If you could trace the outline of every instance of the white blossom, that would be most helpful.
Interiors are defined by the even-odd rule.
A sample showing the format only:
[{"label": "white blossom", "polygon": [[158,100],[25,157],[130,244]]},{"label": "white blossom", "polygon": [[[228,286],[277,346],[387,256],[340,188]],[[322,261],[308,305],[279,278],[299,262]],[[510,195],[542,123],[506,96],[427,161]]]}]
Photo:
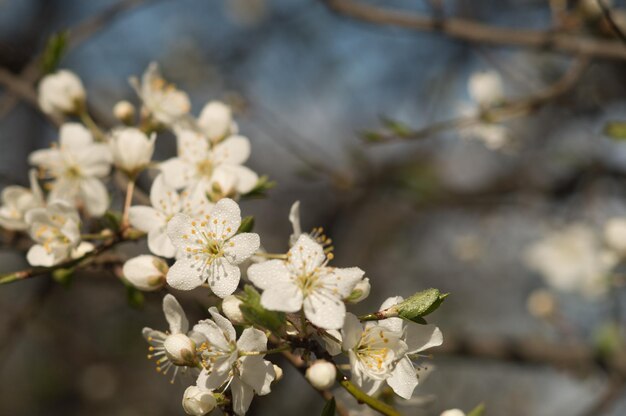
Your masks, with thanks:
[{"label": "white blossom", "polygon": [[198,378],[197,384],[209,390],[216,390],[230,385],[232,395],[234,412],[238,415],[243,415],[247,412],[254,395],[267,395],[271,390],[271,384],[275,377],[275,373],[272,363],[264,359],[263,352],[267,350],[267,338],[264,332],[254,328],[245,328],[237,341],[235,329],[228,319],[219,314],[216,308],[212,307],[209,311],[213,319],[201,321],[194,327],[194,331],[204,336],[207,342],[200,347],[203,369]]},{"label": "white blossom", "polygon": [[237,129],[232,117],[232,111],[230,107],[224,103],[219,101],[209,101],[203,108],[197,120],[197,124],[202,133],[212,142],[218,142],[225,138],[231,134],[236,133]]},{"label": "white blossom", "polygon": [[[413,363],[411,359],[411,355],[416,356],[421,352],[433,347],[443,344],[443,335],[439,328],[433,325],[421,325],[398,318],[389,318],[384,320],[378,321],[378,325],[400,335],[401,339],[406,343],[407,351],[403,356],[399,357],[389,377],[385,379],[386,383],[401,397],[407,400],[411,398],[413,391],[418,384],[418,378]],[[401,296],[388,298],[382,305],[379,310],[384,310],[398,304],[404,300]],[[373,383],[372,389],[377,390],[382,381],[378,380]]]},{"label": "white blossom", "polygon": [[502,79],[496,71],[483,71],[479,72],[476,72],[471,75],[468,82],[468,91],[471,98],[481,106],[491,106],[500,103],[504,98]]},{"label": "white blossom", "polygon": [[360,302],[368,297],[370,293],[371,287],[369,278],[363,278],[356,284],[351,293],[345,300],[346,301],[352,303],[356,303]]},{"label": "white blossom", "polygon": [[60,70],[53,74],[47,75],[39,82],[38,91],[38,99],[39,105],[43,112],[56,116],[77,113],[84,104],[86,96],[84,88],[80,79],[73,72],[66,70]]},{"label": "white blossom", "polygon": [[100,179],[108,175],[112,161],[111,154],[107,145],[102,143],[95,143],[91,134],[85,127],[77,123],[67,123],[61,126],[59,146],[48,149],[37,150],[31,154],[29,159],[30,163],[38,166],[54,179],[51,185],[49,200],[65,200],[71,204],[79,203],[84,205],[89,214],[97,216],[103,215],[109,204],[109,199],[106,188]]},{"label": "white blossom", "polygon": [[242,165],[250,156],[250,142],[245,136],[231,136],[213,146],[202,134],[188,129],[184,129],[177,132],[178,146],[178,156],[161,163],[161,169],[167,182],[175,188],[201,187],[207,193],[217,193],[215,200],[224,197],[231,197],[237,194],[244,194],[251,191],[258,181],[258,175],[248,168]]},{"label": "white blossom", "polygon": [[221,199],[213,208],[210,213],[202,217],[193,217],[183,214],[177,214],[170,221],[167,228],[167,232],[173,244],[181,254],[176,262],[168,272],[167,281],[170,286],[183,290],[192,290],[207,281],[214,294],[222,298],[234,292],[240,280],[241,272],[238,265],[253,255],[260,246],[260,240],[258,235],[253,233],[244,233],[236,234],[241,222],[240,209],[236,202],[230,199]]},{"label": "white blossom", "polygon": [[163,300],[163,311],[166,319],[169,325],[169,331],[164,332],[148,328],[143,328],[142,334],[149,344],[149,353],[148,358],[152,358],[156,359],[157,371],[167,375],[171,368],[174,368],[171,380],[173,381],[181,367],[185,372],[187,367],[195,367],[197,362],[196,351],[197,344],[204,339],[199,335],[189,331],[189,324],[184,312],[176,299],[170,294],[166,294]]},{"label": "white blossom", "polygon": [[382,325],[369,322],[364,326],[357,317],[348,312],[342,330],[342,349],[348,353],[351,367],[351,372],[353,380],[370,394],[379,388],[381,382],[390,378],[397,362],[403,358],[408,348],[402,333]]},{"label": "white blossom", "polygon": [[125,278],[135,287],[141,290],[148,291],[156,290],[162,287],[165,283],[165,279],[168,269],[167,263],[161,259],[157,257],[149,255],[140,255],[125,262],[122,270]]},{"label": "white blossom", "polygon": [[135,78],[131,78],[130,82],[143,102],[144,108],[158,121],[166,125],[171,125],[181,120],[190,110],[190,102],[186,93],[175,88],[173,85],[166,82],[161,75],[157,64],[153,62],[147,68],[142,77],[141,83]]},{"label": "white blossom", "polygon": [[292,205],[290,209],[289,216],[289,220],[292,226],[293,231],[289,238],[289,243],[291,247],[295,244],[302,233],[300,218],[300,201],[295,201]]},{"label": "white blossom", "polygon": [[193,416],[202,416],[207,414],[215,408],[217,404],[216,400],[211,391],[195,385],[187,388],[184,393],[182,403],[182,407],[187,414]]},{"label": "white blossom", "polygon": [[458,409],[450,409],[443,412],[442,412],[440,416],[466,416],[466,415],[462,410]]},{"label": "white blossom", "polygon": [[63,201],[52,201],[47,207],[35,208],[28,211],[25,216],[25,220],[28,225],[31,238],[37,243],[30,248],[27,254],[27,261],[34,266],[52,266],[62,262],[72,257],[72,251],[78,247],[80,242],[79,216],[75,209]]},{"label": "white blossom", "polygon": [[302,234],[287,254],[287,260],[271,260],[261,263],[251,265],[248,271],[248,277],[253,284],[264,290],[260,301],[266,309],[287,312],[296,312],[303,308],[306,318],[313,324],[325,329],[337,329],[342,327],[346,311],[343,299],[349,296],[357,283],[362,279],[364,273],[359,267],[345,268],[335,268],[327,266],[328,260],[323,247],[306,234]]},{"label": "white blossom", "polygon": [[2,206],[0,206],[0,225],[6,229],[11,230],[26,230],[28,226],[24,218],[26,213],[30,210],[36,208],[43,207],[45,204],[43,193],[38,183],[35,169],[29,172],[30,185],[30,189],[19,186],[9,186],[3,189],[0,197],[2,201]]},{"label": "white blossom", "polygon": [[607,289],[608,275],[617,262],[617,257],[611,252],[604,249],[599,238],[589,226],[582,224],[573,224],[561,230],[551,232],[542,239],[534,243],[525,251],[524,260],[528,267],[541,274],[549,285],[559,290],[567,292],[578,292],[586,296],[595,297],[605,293]]},{"label": "white blossom", "polygon": [[234,324],[240,325],[244,323],[245,319],[240,307],[244,302],[234,295],[228,295],[223,299],[222,304],[222,310],[224,315]]},{"label": "white blossom", "polygon": [[140,129],[128,127],[129,128],[121,128],[113,131],[109,142],[114,165],[131,177],[135,176],[149,165],[153,155],[156,136],[153,132],[149,139]]},{"label": "white blossom", "polygon": [[617,218],[612,218],[607,221],[604,226],[604,237],[606,242],[609,247],[621,256],[626,255],[626,218],[622,217],[615,217]]},{"label": "white blossom", "polygon": [[335,382],[337,372],[335,365],[325,360],[317,360],[310,365],[307,369],[305,375],[306,378],[312,386],[319,390],[325,390],[331,388]]},{"label": "white blossom", "polygon": [[167,224],[175,215],[182,212],[191,216],[202,216],[207,214],[213,206],[201,192],[185,191],[179,194],[172,188],[165,183],[163,175],[158,175],[153,182],[150,193],[150,199],[152,206],[132,206],[129,211],[129,221],[132,226],[148,234],[148,246],[151,252],[156,255],[169,258],[174,257],[176,253],[176,249],[167,234]]},{"label": "white blossom", "polygon": [[134,105],[127,101],[123,100],[116,103],[113,108],[113,116],[120,121],[125,124],[130,125],[132,124],[135,117],[135,113],[136,111]]}]

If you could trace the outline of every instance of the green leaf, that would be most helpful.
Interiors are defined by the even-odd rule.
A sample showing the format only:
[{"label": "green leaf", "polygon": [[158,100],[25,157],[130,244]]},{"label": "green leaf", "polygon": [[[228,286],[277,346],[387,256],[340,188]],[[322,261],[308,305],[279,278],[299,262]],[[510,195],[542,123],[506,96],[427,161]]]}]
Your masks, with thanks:
[{"label": "green leaf", "polygon": [[53,280],[65,287],[68,288],[71,284],[73,280],[75,268],[61,268],[53,271],[52,274]]},{"label": "green leaf", "polygon": [[144,303],[145,299],[143,293],[139,290],[133,286],[128,283],[125,283],[127,300],[128,304],[135,309],[139,309],[143,308]]},{"label": "green leaf", "polygon": [[478,405],[472,410],[466,415],[468,416],[483,416],[485,411],[485,407],[484,403],[482,403]]},{"label": "green leaf", "polygon": [[336,411],[336,403],[334,397],[327,401],[322,411],[321,416],[334,416]]},{"label": "green leaf", "polygon": [[276,182],[269,180],[269,177],[267,175],[263,175],[258,179],[257,183],[253,189],[249,192],[242,195],[242,197],[249,198],[262,198],[266,196],[268,191],[276,186]]},{"label": "green leaf", "polygon": [[67,47],[68,43],[69,32],[68,30],[55,33],[49,37],[45,48],[42,55],[41,66],[42,72],[45,74],[55,71]]},{"label": "green leaf", "polygon": [[251,323],[270,330],[275,331],[281,328],[285,322],[285,314],[281,312],[269,311],[265,309],[261,306],[260,300],[261,296],[252,285],[246,285],[244,288],[244,293],[240,296],[243,303],[240,308],[246,320]]},{"label": "green leaf", "polygon": [[381,121],[385,128],[387,129],[396,136],[401,138],[405,138],[411,135],[412,129],[407,125],[399,121],[389,118],[385,116],[380,116]]},{"label": "green leaf", "polygon": [[367,130],[359,133],[363,140],[367,142],[374,143],[384,141],[384,135],[376,131],[371,130]]},{"label": "green leaf", "polygon": [[421,324],[427,323],[423,318],[423,317],[435,311],[442,303],[449,294],[443,294],[437,289],[432,288],[417,293],[408,298],[396,306],[399,317]]},{"label": "green leaf", "polygon": [[622,121],[612,121],[614,122],[609,122],[604,126],[603,133],[613,139],[618,140],[626,140],[626,122]]},{"label": "green leaf", "polygon": [[241,224],[237,232],[237,234],[242,233],[247,233],[252,231],[254,227],[255,221],[253,216],[247,216],[242,219]]}]

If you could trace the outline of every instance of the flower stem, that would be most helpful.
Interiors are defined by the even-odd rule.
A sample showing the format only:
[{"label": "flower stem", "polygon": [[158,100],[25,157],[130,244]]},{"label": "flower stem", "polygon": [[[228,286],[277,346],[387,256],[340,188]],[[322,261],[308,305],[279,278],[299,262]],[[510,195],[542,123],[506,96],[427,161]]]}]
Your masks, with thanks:
[{"label": "flower stem", "polygon": [[126,230],[129,226],[129,211],[132,201],[134,191],[135,187],[135,183],[134,178],[130,178],[128,182],[123,210],[121,225],[121,230]]},{"label": "flower stem", "polygon": [[344,376],[339,373],[337,379],[341,386],[359,402],[363,403],[382,414],[389,416],[402,416],[399,412],[392,407],[385,403],[367,394],[350,381]]},{"label": "flower stem", "polygon": [[255,255],[257,256],[264,257],[268,259],[276,259],[285,260],[287,259],[287,255],[285,254],[279,254],[260,252],[256,252]]},{"label": "flower stem", "polygon": [[244,351],[240,351],[239,354],[241,356],[252,356],[265,355],[287,351],[291,349],[291,345],[287,344],[269,350],[263,351],[249,351],[251,352]]},{"label": "flower stem", "polygon": [[105,134],[98,126],[90,115],[85,106],[81,106],[80,110],[78,114],[80,119],[89,129],[92,133],[97,142],[105,142]]}]

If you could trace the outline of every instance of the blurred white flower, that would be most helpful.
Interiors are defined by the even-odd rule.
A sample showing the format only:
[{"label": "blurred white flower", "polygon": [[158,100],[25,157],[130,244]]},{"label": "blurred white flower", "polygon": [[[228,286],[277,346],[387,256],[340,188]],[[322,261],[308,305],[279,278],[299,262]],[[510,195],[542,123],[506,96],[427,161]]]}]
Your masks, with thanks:
[{"label": "blurred white flower", "polygon": [[79,216],[75,209],[64,201],[53,201],[45,207],[31,209],[26,213],[25,220],[28,225],[31,238],[39,244],[32,245],[27,254],[27,261],[34,266],[52,266],[71,258],[73,250],[79,246],[80,241]]},{"label": "blurred white flower", "polygon": [[303,308],[306,317],[312,324],[325,329],[337,329],[342,327],[346,311],[343,299],[349,296],[357,283],[362,279],[364,273],[359,267],[345,268],[335,268],[327,266],[328,260],[323,247],[306,234],[302,234],[287,254],[287,260],[271,260],[261,263],[251,265],[248,271],[248,277],[253,284],[263,290],[261,302],[266,309],[287,312],[296,312]]},{"label": "blurred white flower", "polygon": [[621,256],[626,255],[626,218],[622,217],[615,217],[617,218],[612,218],[607,221],[604,226],[604,237],[609,248],[613,250]]},{"label": "blurred white flower", "polygon": [[173,366],[174,368],[173,374],[171,380],[173,381],[181,367],[183,372],[189,367],[195,367],[197,363],[196,350],[196,344],[204,339],[200,335],[189,332],[189,324],[184,312],[176,299],[170,294],[166,294],[163,300],[163,311],[166,319],[169,325],[169,331],[164,332],[145,327],[142,331],[143,336],[149,344],[149,353],[148,358],[152,358],[156,359],[157,371],[166,375]]},{"label": "blurred white flower", "polygon": [[182,407],[187,414],[193,416],[202,416],[207,414],[213,410],[217,405],[216,399],[211,391],[195,385],[194,386],[190,386],[185,390],[182,401]]},{"label": "blurred white flower", "polygon": [[89,214],[100,217],[106,210],[109,204],[109,198],[106,188],[100,179],[109,174],[112,158],[108,145],[101,143],[95,143],[91,134],[85,127],[77,123],[67,123],[61,126],[59,146],[35,151],[29,156],[29,162],[40,167],[48,175],[55,179],[51,186],[49,200],[65,200],[71,204],[78,203],[84,205]]},{"label": "blurred white flower", "polygon": [[559,290],[569,292],[577,292],[590,297],[595,297],[603,294],[607,291],[609,273],[616,264],[618,259],[613,253],[604,249],[599,238],[589,226],[582,224],[573,224],[561,230],[552,232],[526,249],[524,257],[524,261],[529,268],[541,274],[549,285]]},{"label": "blurred white flower", "polygon": [[216,143],[237,131],[237,128],[233,121],[231,108],[223,102],[217,101],[209,101],[203,108],[198,118],[197,123],[202,133],[212,142]]},{"label": "blurred white flower", "polygon": [[29,171],[30,189],[19,186],[8,186],[4,188],[0,197],[2,201],[2,206],[0,206],[0,225],[6,229],[11,230],[24,230],[28,228],[24,217],[27,212],[34,208],[43,207],[45,204],[43,193],[37,181],[36,170]]},{"label": "blurred white flower", "polygon": [[223,299],[222,304],[222,310],[224,315],[234,324],[240,325],[244,323],[245,319],[240,307],[244,302],[234,295],[228,295]]},{"label": "blurred white flower", "polygon": [[244,136],[231,136],[212,147],[208,140],[202,134],[189,130],[181,130],[177,133],[178,145],[178,156],[161,163],[161,169],[167,182],[175,188],[182,188],[199,187],[211,194],[216,193],[214,200],[224,197],[231,197],[237,194],[244,194],[251,191],[258,181],[258,175],[248,168],[242,165],[250,156],[250,141]]},{"label": "blurred white flower", "polygon": [[166,82],[161,75],[157,64],[153,62],[148,67],[142,76],[141,83],[134,77],[130,79],[130,83],[135,89],[142,101],[145,109],[158,121],[166,125],[172,125],[182,119],[190,110],[191,105],[188,97],[186,93],[175,88],[173,85]]},{"label": "blurred white flower", "polygon": [[471,74],[468,83],[468,91],[471,98],[481,106],[485,106],[486,107],[498,104],[503,101],[504,97],[502,80],[499,74],[495,71],[482,71]]},{"label": "blurred white flower", "polygon": [[132,206],[129,211],[129,221],[132,226],[148,234],[148,247],[153,254],[168,258],[175,257],[176,249],[167,234],[167,224],[175,215],[181,212],[191,216],[203,216],[209,213],[213,206],[201,192],[184,192],[180,195],[172,188],[166,184],[162,175],[158,175],[153,182],[150,193],[150,199],[152,206]]},{"label": "blurred white flower", "polygon": [[259,249],[260,241],[258,234],[252,233],[244,233],[236,234],[241,223],[240,209],[237,203],[230,199],[221,199],[206,216],[193,218],[184,214],[177,214],[170,221],[167,227],[167,233],[173,244],[179,251],[180,255],[176,262],[170,269],[167,276],[167,281],[170,286],[182,290],[192,290],[207,281],[214,294],[222,298],[234,292],[240,280],[241,272],[238,265],[250,257]]},{"label": "blurred white flower", "polygon": [[312,386],[319,390],[325,390],[331,388],[335,382],[337,373],[335,365],[325,360],[317,360],[310,365],[307,369],[305,375],[306,378]]},{"label": "blurred white flower", "polygon": [[442,412],[440,416],[466,416],[466,414],[464,412],[459,409],[451,409],[443,412]]},{"label": "blurred white flower", "polygon": [[302,233],[300,218],[300,201],[295,201],[290,208],[289,217],[288,217],[293,229],[293,231],[289,238],[289,245],[292,246],[295,244]]},{"label": "blurred white flower", "polygon": [[165,277],[168,270],[168,266],[166,262],[157,257],[149,255],[141,255],[125,261],[123,268],[123,275],[133,286],[141,290],[148,291],[156,290],[164,286],[165,282]]},{"label": "blurred white flower", "polygon": [[230,386],[233,402],[233,409],[236,415],[244,415],[249,407],[254,395],[265,395],[271,392],[271,384],[276,376],[272,363],[264,359],[264,353],[267,349],[267,337],[264,332],[254,328],[245,328],[237,341],[235,329],[230,321],[219,314],[216,307],[209,308],[213,320],[200,321],[194,328],[194,332],[203,335],[207,341],[200,346],[203,369],[198,377],[197,384],[209,390],[215,390],[226,386]]},{"label": "blurred white flower", "polygon": [[499,150],[505,147],[510,141],[510,136],[509,129],[505,126],[497,124],[481,123],[467,128],[461,131],[461,134],[466,138],[480,140],[489,150]]},{"label": "blurred white flower", "polygon": [[342,331],[342,349],[347,352],[350,360],[352,379],[369,394],[377,390],[381,382],[391,377],[397,362],[402,359],[407,351],[407,345],[402,339],[403,334],[378,324],[369,323],[364,326],[355,315],[348,313],[345,318],[345,322]]},{"label": "blurred white flower", "polygon": [[116,103],[113,108],[113,113],[114,117],[123,123],[129,125],[133,124],[133,119],[134,121],[136,111],[134,105],[127,101],[123,100]]},{"label": "blurred white flower", "polygon": [[156,137],[154,133],[148,138],[140,129],[128,127],[117,129],[113,131],[109,141],[113,162],[117,168],[125,172],[128,176],[133,177],[135,176],[148,166],[152,158]]},{"label": "blurred white flower", "polygon": [[76,114],[84,105],[86,94],[84,88],[80,79],[73,72],[66,70],[60,70],[52,74],[46,75],[40,82],[38,88],[38,99],[39,105],[43,112],[56,116],[67,114]]},{"label": "blurred white flower", "polygon": [[[389,378],[385,379],[386,383],[393,389],[396,394],[405,399],[410,399],[416,386],[418,385],[418,378],[412,360],[412,356],[417,356],[421,352],[433,347],[443,344],[443,335],[439,328],[433,325],[422,325],[418,324],[398,318],[389,318],[384,320],[378,321],[378,325],[399,335],[402,340],[406,343],[407,350],[404,356],[398,358]],[[384,310],[402,302],[404,299],[398,296],[389,298],[382,304],[379,310]],[[382,382],[381,380],[375,380],[372,387],[372,391],[376,391]]]}]

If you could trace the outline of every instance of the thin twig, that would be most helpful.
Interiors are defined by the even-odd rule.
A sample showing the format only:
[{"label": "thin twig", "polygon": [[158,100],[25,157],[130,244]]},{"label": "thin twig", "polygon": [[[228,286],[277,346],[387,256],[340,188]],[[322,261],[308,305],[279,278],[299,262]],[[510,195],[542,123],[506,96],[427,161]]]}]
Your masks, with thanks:
[{"label": "thin twig", "polygon": [[598,4],[602,11],[603,15],[608,22],[615,34],[622,42],[626,44],[626,36],[614,19],[611,11],[609,7],[605,4],[604,0],[596,0]]}]

